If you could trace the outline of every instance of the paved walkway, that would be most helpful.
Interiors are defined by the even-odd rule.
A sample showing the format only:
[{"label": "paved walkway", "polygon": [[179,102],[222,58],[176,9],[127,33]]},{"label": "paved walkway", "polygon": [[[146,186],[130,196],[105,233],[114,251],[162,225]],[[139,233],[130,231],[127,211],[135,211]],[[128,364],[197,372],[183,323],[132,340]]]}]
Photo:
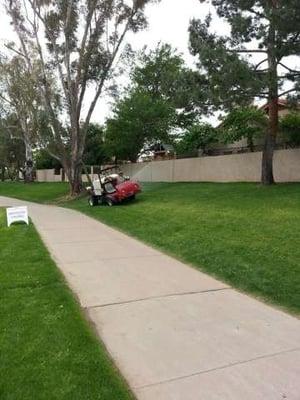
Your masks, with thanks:
[{"label": "paved walkway", "polygon": [[53,257],[94,324],[111,355],[134,391],[138,400],[300,400],[300,321],[236,291],[226,285],[167,256],[78,212],[52,206],[45,206],[0,197],[0,205],[28,205],[31,217]]}]

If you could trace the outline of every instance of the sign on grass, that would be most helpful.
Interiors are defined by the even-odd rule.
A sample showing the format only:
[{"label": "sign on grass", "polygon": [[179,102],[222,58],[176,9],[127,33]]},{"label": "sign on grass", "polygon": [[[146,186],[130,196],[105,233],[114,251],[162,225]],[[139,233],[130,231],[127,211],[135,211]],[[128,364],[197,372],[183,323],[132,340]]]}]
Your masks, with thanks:
[{"label": "sign on grass", "polygon": [[20,207],[11,207],[6,209],[7,217],[7,222],[8,228],[12,223],[22,221],[29,225],[28,210],[26,206],[22,206]]}]

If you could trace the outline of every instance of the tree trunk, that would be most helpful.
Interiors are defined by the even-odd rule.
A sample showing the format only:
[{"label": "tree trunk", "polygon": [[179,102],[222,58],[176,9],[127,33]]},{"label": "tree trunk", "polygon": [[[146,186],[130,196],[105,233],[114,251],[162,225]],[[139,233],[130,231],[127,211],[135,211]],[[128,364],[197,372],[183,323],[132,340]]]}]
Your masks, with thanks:
[{"label": "tree trunk", "polygon": [[[269,117],[268,127],[266,133],[262,159],[262,170],[261,183],[264,185],[270,185],[275,184],[273,172],[273,158],[279,122],[278,115],[278,83],[277,62],[275,45],[276,41],[276,33],[273,22],[271,19],[270,24],[268,42],[268,56],[269,78],[269,95],[268,99]],[[271,3],[271,8],[273,7],[273,3]]]},{"label": "tree trunk", "polygon": [[32,148],[31,143],[27,140],[26,139],[24,140],[25,146],[25,159],[24,178],[24,182],[26,183],[30,183],[34,181],[33,172],[33,161]]},{"label": "tree trunk", "polygon": [[276,139],[278,128],[278,98],[276,97],[271,99],[269,103],[269,120],[268,127],[265,138],[262,161],[262,184],[266,185],[270,185],[275,183],[274,179],[273,170],[273,159],[274,151],[276,143]]},{"label": "tree trunk", "polygon": [[250,152],[254,152],[254,143],[252,135],[250,138],[250,135],[247,139],[247,144],[250,150]]},{"label": "tree trunk", "polygon": [[64,165],[64,169],[68,179],[70,187],[70,196],[74,197],[78,196],[81,192],[83,188],[82,179],[82,168],[81,163],[72,163],[72,166]]},{"label": "tree trunk", "polygon": [[70,183],[70,193],[72,197],[78,196],[81,192],[83,188],[82,180],[81,167],[79,169],[78,166],[74,172],[73,178]]},{"label": "tree trunk", "polygon": [[5,180],[5,168],[3,165],[1,168],[1,181],[4,182]]}]

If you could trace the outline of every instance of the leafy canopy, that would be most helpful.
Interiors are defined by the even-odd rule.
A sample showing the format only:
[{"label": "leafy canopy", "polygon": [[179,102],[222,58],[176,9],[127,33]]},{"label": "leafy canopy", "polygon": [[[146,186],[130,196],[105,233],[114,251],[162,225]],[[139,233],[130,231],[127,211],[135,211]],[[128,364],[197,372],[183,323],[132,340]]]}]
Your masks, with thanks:
[{"label": "leafy canopy", "polygon": [[187,67],[181,54],[180,54],[168,44],[164,43],[159,43],[155,49],[148,52],[144,49],[138,56],[131,74],[131,85],[129,90],[134,89],[149,95],[152,99],[160,99],[167,102],[173,107],[176,112],[177,118],[175,122],[177,127],[185,128],[192,123],[196,115],[194,107],[194,95],[193,91],[195,86],[195,80],[199,85],[199,75]]},{"label": "leafy canopy", "polygon": [[152,143],[159,140],[167,140],[170,127],[174,126],[176,115],[173,107],[165,100],[159,98],[153,99],[149,94],[138,91],[133,91],[128,96],[119,101],[114,110],[114,118],[107,120],[106,139],[106,144],[110,155],[115,157],[119,160],[128,160],[135,162],[144,145]]},{"label": "leafy canopy", "polygon": [[287,139],[290,144],[293,145],[300,145],[300,112],[298,111],[299,112],[294,111],[282,117],[280,121],[280,127],[282,132]]},{"label": "leafy canopy", "polygon": [[107,149],[105,143],[104,137],[105,135],[105,131],[104,127],[98,124],[94,123],[90,123],[88,127],[86,140],[86,144],[84,153],[83,158],[85,164],[90,166],[92,165],[99,166],[103,164],[108,160]]},{"label": "leafy canopy", "polygon": [[216,129],[209,124],[205,123],[199,123],[193,125],[184,133],[182,138],[176,143],[176,152],[180,155],[189,154],[196,151],[201,150],[205,152],[209,146],[214,143],[218,142],[218,133]]},{"label": "leafy canopy", "polygon": [[154,50],[144,51],[138,54],[136,62],[130,74],[131,82],[123,97],[117,101],[114,110],[114,116],[107,123],[106,140],[110,149],[110,153],[119,159],[135,161],[142,149],[158,141],[172,142],[171,133],[177,129],[185,129],[192,124],[196,117],[193,105],[193,98],[192,93],[196,74],[185,66],[183,58],[169,44],[159,44]]},{"label": "leafy canopy", "polygon": [[25,149],[24,142],[20,139],[21,135],[20,131],[20,127],[17,121],[16,115],[12,114],[4,116],[0,120],[0,168],[4,169],[10,179],[15,179],[18,177],[19,171],[22,171],[25,163]]},{"label": "leafy canopy", "polygon": [[241,139],[246,138],[248,142],[252,143],[254,138],[263,137],[264,134],[267,128],[267,117],[264,111],[254,106],[247,107],[243,107],[237,108],[233,110],[226,116],[221,125],[220,130],[222,133],[223,142],[228,143],[232,143]]}]

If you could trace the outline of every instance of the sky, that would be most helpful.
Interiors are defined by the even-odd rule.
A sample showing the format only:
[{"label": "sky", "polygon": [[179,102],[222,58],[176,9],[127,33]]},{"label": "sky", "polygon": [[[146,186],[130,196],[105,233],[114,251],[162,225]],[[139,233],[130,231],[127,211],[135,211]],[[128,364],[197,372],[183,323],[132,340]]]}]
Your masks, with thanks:
[{"label": "sky", "polygon": [[144,44],[153,47],[160,41],[167,42],[171,44],[184,54],[186,61],[192,62],[192,58],[188,50],[188,33],[189,21],[193,18],[202,18],[206,16],[210,9],[208,4],[202,3],[198,0],[163,0],[159,3],[150,5],[146,10],[146,14],[148,18],[149,26],[145,31],[141,32],[136,35],[132,35],[132,40],[130,37],[130,42],[137,48]]}]

